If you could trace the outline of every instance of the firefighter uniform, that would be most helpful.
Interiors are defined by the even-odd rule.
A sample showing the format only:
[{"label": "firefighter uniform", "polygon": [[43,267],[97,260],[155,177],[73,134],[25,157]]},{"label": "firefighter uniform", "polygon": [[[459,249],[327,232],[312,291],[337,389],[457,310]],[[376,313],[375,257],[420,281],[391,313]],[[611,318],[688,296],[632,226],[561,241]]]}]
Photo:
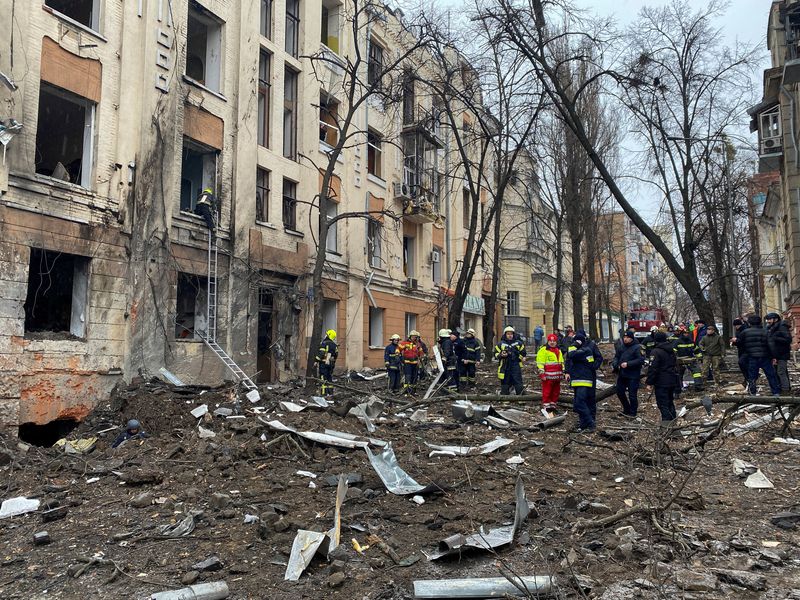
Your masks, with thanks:
[{"label": "firefighter uniform", "polygon": [[400,388],[402,362],[402,357],[400,349],[400,337],[397,333],[390,337],[390,344],[385,347],[384,356],[384,360],[388,375],[388,389],[391,391],[398,391]]},{"label": "firefighter uniform", "polygon": [[570,377],[570,385],[574,390],[573,409],[579,416],[578,431],[594,431],[596,426],[596,372],[602,361],[602,357],[594,344],[587,340],[583,334],[579,333],[575,337],[566,356],[565,365],[567,373]]},{"label": "firefighter uniform", "polygon": [[445,372],[442,376],[446,384],[448,389],[457,390],[459,386],[458,358],[456,350],[457,333],[455,341],[450,338],[454,335],[449,329],[441,329],[439,332],[439,340],[438,342],[442,360],[445,368]]},{"label": "firefighter uniform", "polygon": [[515,332],[514,327],[505,327],[501,341],[494,347],[494,358],[499,361],[497,374],[501,384],[501,395],[509,395],[513,385],[516,395],[522,395],[524,388],[521,366],[523,361],[527,354],[525,346],[521,339]]},{"label": "firefighter uniform", "polygon": [[695,390],[700,392],[703,388],[703,382],[700,364],[700,359],[701,353],[695,344],[692,338],[692,334],[685,330],[681,332],[673,346],[679,369],[679,378],[680,384],[675,391],[675,396],[679,396],[682,391],[682,382],[685,371],[689,370],[692,375]]},{"label": "firefighter uniform", "polygon": [[474,386],[476,382],[476,365],[480,362],[482,346],[479,340],[475,337],[475,333],[474,329],[469,329],[466,333],[463,342],[463,355],[461,361],[461,375],[460,379],[464,382],[466,386]]},{"label": "firefighter uniform", "polygon": [[402,359],[404,379],[403,388],[405,394],[413,394],[419,377],[419,370],[420,360],[423,355],[423,351],[419,342],[419,333],[416,331],[410,331],[408,339],[399,344],[399,349]]},{"label": "firefighter uniform", "polygon": [[321,383],[320,389],[321,395],[326,396],[333,395],[332,376],[338,354],[338,347],[335,341],[337,333],[333,330],[327,330],[325,339],[322,340],[317,354],[315,358],[318,364],[319,376]]},{"label": "firefighter uniform", "polygon": [[217,203],[216,198],[210,188],[205,188],[198,197],[195,204],[195,213],[204,219],[209,230],[212,240],[215,236],[216,222],[215,218]]}]

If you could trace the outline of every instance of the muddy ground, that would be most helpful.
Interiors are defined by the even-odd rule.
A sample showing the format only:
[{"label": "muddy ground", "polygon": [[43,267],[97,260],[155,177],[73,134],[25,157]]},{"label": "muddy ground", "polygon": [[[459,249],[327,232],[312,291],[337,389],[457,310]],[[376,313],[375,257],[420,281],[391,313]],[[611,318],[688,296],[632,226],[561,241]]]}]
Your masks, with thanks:
[{"label": "muddy ground", "polygon": [[[313,394],[291,384],[262,390],[261,415],[244,399],[244,419],[194,418],[188,412],[200,404],[236,410],[232,389],[176,388],[158,381],[121,388],[68,437],[74,439],[99,436],[94,450],[84,455],[22,444],[8,431],[0,439],[4,499],[20,496],[41,499],[40,511],[0,520],[0,597],[8,599],[67,598],[145,598],[155,592],[183,587],[182,582],[226,581],[232,598],[298,599],[303,598],[391,599],[413,598],[413,580],[499,576],[503,573],[555,576],[552,598],[567,598],[800,599],[800,521],[772,522],[771,517],[780,512],[800,512],[800,447],[771,441],[782,433],[780,421],[738,437],[722,434],[700,447],[699,443],[728,405],[717,404],[710,420],[702,408],[691,409],[682,421],[685,437],[663,440],[653,399],[642,389],[640,421],[619,416],[614,396],[600,403],[596,435],[568,433],[576,422],[571,413],[563,424],[543,431],[535,426],[542,419],[537,401],[492,402],[495,407],[513,406],[529,413],[521,422],[501,430],[482,423],[459,423],[453,418],[450,398],[430,402],[425,422],[394,415],[405,400],[387,405],[370,437],[391,442],[401,467],[421,484],[437,483],[442,489],[417,504],[410,497],[388,493],[363,450],[324,446],[273,430],[261,421],[275,419],[303,431],[335,430],[367,437],[364,423],[320,408],[288,413],[278,401],[309,399]],[[443,538],[507,524],[513,520],[515,482],[521,478],[532,511],[511,545],[491,553],[475,551],[435,561],[426,558]],[[331,528],[338,475],[352,474],[341,518],[341,546],[329,560],[319,554],[296,583],[283,579],[296,530],[326,531]],[[514,442],[486,456],[431,456],[427,444],[478,446],[500,435]],[[733,473],[732,458],[754,464],[775,486],[771,489],[750,489]],[[110,448],[120,425],[135,416],[153,437]],[[196,528],[186,537],[165,537],[161,528],[178,523],[195,513]],[[385,379],[358,382],[340,379],[339,383],[386,397]],[[497,392],[492,366],[481,368],[478,387],[483,394]],[[729,373],[726,390],[713,390],[719,399],[741,393],[738,374]],[[366,547],[370,533],[379,536],[393,552],[386,553],[374,542],[360,554],[350,540]],[[340,387],[335,404],[364,399],[362,394]],[[66,517],[43,523],[44,509],[66,507]],[[741,424],[766,413],[754,409],[739,413],[732,421]],[[34,546],[34,533],[47,530],[52,543]],[[219,560],[207,572],[193,566],[214,556]],[[677,406],[690,403],[699,396],[687,392]],[[198,424],[216,436],[201,440]],[[634,514],[615,520],[610,515],[628,509]],[[506,462],[519,455],[521,465]]]}]

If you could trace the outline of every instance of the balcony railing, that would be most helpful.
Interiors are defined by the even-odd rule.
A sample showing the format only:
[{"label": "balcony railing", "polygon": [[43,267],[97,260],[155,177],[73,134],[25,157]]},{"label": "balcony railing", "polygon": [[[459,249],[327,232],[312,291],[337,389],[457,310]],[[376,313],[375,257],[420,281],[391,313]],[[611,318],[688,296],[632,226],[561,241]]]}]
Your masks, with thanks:
[{"label": "balcony railing", "polygon": [[403,133],[408,133],[415,132],[420,134],[431,144],[438,148],[443,148],[444,144],[440,137],[441,131],[441,126],[435,114],[418,104],[413,111],[408,107],[404,107],[404,122]]},{"label": "balcony railing", "polygon": [[785,265],[785,255],[783,249],[777,249],[770,253],[761,255],[761,265],[760,269],[762,272],[767,271],[773,271],[782,270]]}]

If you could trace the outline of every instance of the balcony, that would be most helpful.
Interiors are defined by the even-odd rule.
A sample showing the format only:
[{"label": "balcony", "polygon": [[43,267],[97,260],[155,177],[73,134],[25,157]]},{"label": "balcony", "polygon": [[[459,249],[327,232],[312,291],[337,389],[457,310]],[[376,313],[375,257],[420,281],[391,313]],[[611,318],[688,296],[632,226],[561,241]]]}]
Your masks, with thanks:
[{"label": "balcony", "polygon": [[785,254],[783,249],[777,249],[770,253],[761,255],[759,271],[762,274],[774,274],[783,272],[785,265]]},{"label": "balcony", "polygon": [[403,202],[403,217],[411,222],[421,224],[428,223],[432,223],[442,218],[436,207],[426,196],[420,195],[415,198],[407,199]]},{"label": "balcony", "polygon": [[404,106],[403,113],[403,134],[419,134],[429,143],[438,149],[444,148],[444,144],[440,136],[440,123],[433,113],[419,105],[414,107]]}]

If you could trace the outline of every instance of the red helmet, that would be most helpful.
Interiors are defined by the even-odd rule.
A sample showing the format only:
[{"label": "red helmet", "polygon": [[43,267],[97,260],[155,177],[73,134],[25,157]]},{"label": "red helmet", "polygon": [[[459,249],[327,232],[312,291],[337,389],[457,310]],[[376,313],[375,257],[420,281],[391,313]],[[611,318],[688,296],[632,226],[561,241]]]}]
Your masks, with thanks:
[{"label": "red helmet", "polygon": [[552,334],[552,333],[547,336],[547,341],[558,341],[558,337],[556,334]]}]

